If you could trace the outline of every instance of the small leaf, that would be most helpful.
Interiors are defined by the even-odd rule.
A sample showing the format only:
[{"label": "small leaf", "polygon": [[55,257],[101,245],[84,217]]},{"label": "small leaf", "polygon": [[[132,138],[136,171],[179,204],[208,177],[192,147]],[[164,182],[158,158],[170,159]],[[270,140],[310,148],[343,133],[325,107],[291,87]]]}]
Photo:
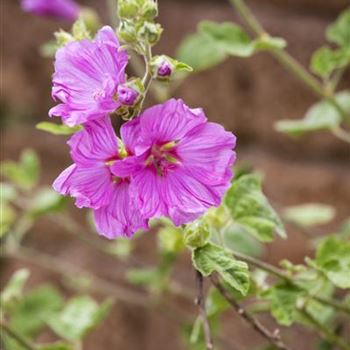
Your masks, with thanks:
[{"label": "small leaf", "polygon": [[227,193],[225,199],[225,203],[230,210],[230,212],[235,223],[242,225],[248,232],[258,239],[264,242],[268,242],[273,240],[273,234],[275,230],[281,237],[285,237],[286,235],[284,227],[280,219],[262,192],[261,185],[261,177],[255,174],[251,174],[247,175],[243,175],[235,181]]},{"label": "small leaf", "polygon": [[180,61],[184,62],[198,71],[207,69],[220,63],[228,56],[222,49],[217,47],[214,40],[207,36],[201,33],[197,33],[188,36],[182,41],[177,51],[177,56]]},{"label": "small leaf", "polygon": [[24,285],[28,279],[29,275],[29,270],[27,269],[20,269],[14,273],[10,280],[5,287],[1,294],[0,298],[2,307],[6,308],[11,304],[19,300],[22,296],[22,292]]},{"label": "small leaf", "polygon": [[25,336],[33,336],[37,334],[45,324],[45,320],[63,305],[63,299],[56,289],[49,285],[45,285],[32,290],[27,294],[23,298],[15,307],[11,314],[11,327],[12,327]]},{"label": "small leaf", "polygon": [[284,209],[283,215],[285,219],[298,225],[304,227],[309,227],[326,224],[332,220],[335,216],[335,210],[332,206],[316,203],[310,203],[306,204],[301,205],[288,207]]},{"label": "small leaf", "polygon": [[59,343],[55,343],[51,344],[41,345],[38,347],[36,348],[39,350],[74,350],[72,346],[69,344],[64,343],[60,342]]},{"label": "small leaf", "polygon": [[36,129],[48,132],[55,135],[70,135],[82,130],[82,126],[69,127],[65,125],[61,124],[57,124],[49,122],[41,122],[36,125]]},{"label": "small leaf", "polygon": [[337,18],[336,22],[329,26],[326,32],[326,35],[328,40],[337,44],[340,46],[344,46],[349,47],[350,43],[350,8],[348,8],[340,14],[341,15]]},{"label": "small leaf", "polygon": [[162,253],[172,253],[176,254],[179,253],[185,249],[183,229],[177,227],[169,220],[162,218],[160,221],[162,224],[158,231],[158,244]]},{"label": "small leaf", "polygon": [[[333,105],[326,101],[320,101],[314,105],[308,110],[304,119],[296,120],[284,120],[278,121],[275,125],[276,130],[292,135],[299,136],[307,132],[326,130],[329,130],[339,125],[341,121],[341,117]],[[338,103],[346,113],[350,113],[350,91],[343,91],[336,94],[335,98]]]},{"label": "small leaf", "polygon": [[243,295],[246,295],[249,289],[250,281],[248,268],[247,264],[234,258],[231,253],[227,251],[223,248],[213,244],[209,243],[201,247],[197,248],[193,250],[192,258],[195,268],[205,276],[208,276],[215,271],[219,273],[222,278],[229,286],[238,291]]},{"label": "small leaf", "polygon": [[287,46],[287,42],[282,38],[276,37],[272,37],[268,35],[265,35],[255,41],[254,44],[256,50],[280,50],[286,47]]},{"label": "small leaf", "polygon": [[219,23],[214,22],[210,21],[202,21],[199,25],[199,31],[204,34],[211,38],[215,42],[215,46],[219,49],[230,55],[242,57],[249,57],[254,53],[255,47],[254,43],[249,37],[239,26],[229,22]]},{"label": "small leaf", "polygon": [[316,252],[316,258],[314,262],[319,269],[321,269],[331,282],[338,287],[345,289],[350,288],[350,242],[339,239],[335,237],[328,237],[320,244]]},{"label": "small leaf", "polygon": [[81,340],[85,335],[99,324],[106,316],[112,306],[112,302],[108,300],[99,306],[94,300],[87,296],[80,296],[71,299],[62,311],[57,314],[50,317],[47,322],[51,329],[59,336],[69,341],[74,341]]},{"label": "small leaf", "polygon": [[310,66],[312,71],[316,74],[324,78],[328,78],[333,71],[340,68],[345,67],[350,61],[350,50],[333,50],[328,47],[322,47],[314,53],[312,57]]}]

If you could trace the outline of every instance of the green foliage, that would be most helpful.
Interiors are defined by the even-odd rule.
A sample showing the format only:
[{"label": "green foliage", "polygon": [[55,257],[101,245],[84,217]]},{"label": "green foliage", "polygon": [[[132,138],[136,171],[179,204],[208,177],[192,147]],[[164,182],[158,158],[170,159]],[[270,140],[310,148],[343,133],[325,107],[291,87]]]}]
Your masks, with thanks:
[{"label": "green foliage", "polygon": [[13,161],[6,161],[2,162],[1,167],[1,174],[12,182],[16,185],[25,190],[30,190],[37,184],[39,177],[39,168],[40,166],[38,157],[33,150],[27,149],[22,152],[18,163]]},{"label": "green foliage", "polygon": [[197,33],[188,36],[183,40],[178,49],[177,54],[178,59],[193,67],[194,70],[198,71],[207,69],[220,63],[228,56],[223,50],[217,48],[215,41],[208,36],[202,33]]},{"label": "green foliage", "polygon": [[350,242],[340,239],[336,237],[328,237],[322,241],[318,248],[316,252],[316,257],[312,265],[313,266],[321,270],[334,285],[340,288],[346,289],[350,287]]},{"label": "green foliage", "polygon": [[16,329],[19,333],[29,337],[34,336],[38,333],[45,324],[46,320],[63,305],[63,299],[56,289],[49,285],[45,285],[32,290],[24,296],[21,300],[13,309],[11,313],[11,320],[10,324],[12,328]]},{"label": "green foliage", "polygon": [[158,243],[160,251],[166,254],[177,254],[181,252],[185,249],[184,238],[184,234],[182,229],[177,227],[169,220],[163,218],[160,220],[161,226],[158,231]]},{"label": "green foliage", "polygon": [[[299,136],[307,132],[326,130],[331,130],[339,125],[341,121],[341,117],[339,113],[331,103],[327,101],[320,101],[311,107],[307,112],[304,119],[298,120],[283,120],[279,121],[275,124],[275,128],[279,131],[284,132],[290,135]],[[346,113],[350,113],[350,91],[343,91],[336,94],[335,98],[338,103]]]},{"label": "green foliage", "polygon": [[184,236],[185,244],[190,247],[192,248],[196,248],[204,246],[207,242],[210,236],[209,228],[208,226],[204,221],[200,220],[197,220],[192,223],[187,225],[186,224],[186,228],[184,232]]},{"label": "green foliage", "polygon": [[243,295],[246,295],[249,289],[250,281],[248,268],[247,264],[234,258],[230,252],[219,246],[209,243],[208,243],[202,247],[197,248],[193,250],[192,259],[194,267],[205,276],[208,276],[214,272],[218,272],[222,278],[229,286],[238,291]]},{"label": "green foliage", "polygon": [[276,37],[271,37],[270,35],[264,34],[263,36],[255,40],[254,44],[255,50],[280,50],[286,47],[287,45],[286,41],[282,38]]},{"label": "green foliage", "polygon": [[298,318],[297,301],[302,291],[301,289],[292,285],[284,283],[282,283],[274,286],[262,293],[262,298],[270,302],[271,313],[279,324],[286,326],[292,325]]},{"label": "green foliage", "polygon": [[325,224],[331,221],[335,216],[335,210],[332,206],[316,203],[310,203],[284,208],[283,215],[285,219],[299,226],[306,227],[310,227]]},{"label": "green foliage", "polygon": [[29,277],[29,271],[26,269],[20,269],[15,272],[1,293],[0,298],[2,308],[1,313],[12,309],[15,304],[19,301],[22,296],[24,286]]},{"label": "green foliage", "polygon": [[343,11],[341,15],[340,15],[335,23],[328,27],[326,34],[328,40],[337,44],[340,46],[345,46],[349,47],[350,43],[350,8],[344,11]]},{"label": "green foliage", "polygon": [[6,233],[7,233],[11,226],[14,222],[16,218],[16,212],[10,204],[10,202],[16,198],[17,194],[16,189],[12,185],[5,183],[0,183],[0,238]]},{"label": "green foliage", "polygon": [[57,124],[49,122],[41,122],[36,125],[36,128],[39,130],[45,131],[54,135],[69,135],[73,134],[82,129],[82,127],[81,126],[71,127],[61,124]]},{"label": "green foliage", "polygon": [[225,203],[229,209],[235,223],[240,224],[248,232],[258,239],[264,242],[268,242],[273,240],[275,230],[282,238],[286,236],[284,227],[280,219],[274,209],[272,208],[267,199],[262,192],[261,185],[261,180],[260,175],[252,174],[242,176],[235,181],[227,193],[225,199]]},{"label": "green foliage", "polygon": [[44,345],[40,345],[38,348],[38,350],[74,350],[72,346],[71,345],[60,342],[58,343]]},{"label": "green foliage", "polygon": [[48,324],[55,333],[64,339],[71,341],[81,340],[86,334],[97,326],[107,315],[114,303],[110,300],[106,301],[99,306],[94,300],[87,296],[80,296],[71,299],[61,311],[51,316],[47,321]]}]

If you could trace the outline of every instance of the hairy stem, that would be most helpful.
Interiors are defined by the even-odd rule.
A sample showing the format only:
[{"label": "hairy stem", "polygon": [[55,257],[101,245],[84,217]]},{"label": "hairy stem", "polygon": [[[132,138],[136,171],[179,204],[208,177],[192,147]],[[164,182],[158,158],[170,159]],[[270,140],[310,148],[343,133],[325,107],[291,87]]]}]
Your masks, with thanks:
[{"label": "hairy stem", "polygon": [[[346,121],[350,126],[350,115],[343,110],[343,109],[335,99],[333,94],[325,90],[320,82],[316,79],[294,58],[285,50],[273,49],[269,51],[283,66],[313,91],[316,95],[329,101],[339,113],[344,121]],[[230,0],[231,3],[236,9],[247,25],[254,33],[258,38],[268,34],[251,11],[246,5],[243,0]]]},{"label": "hairy stem", "polygon": [[244,319],[263,337],[269,341],[273,345],[278,349],[283,350],[289,350],[289,347],[286,346],[281,339],[280,333],[277,328],[274,332],[270,332],[260,321],[255,318],[244,309],[232,296],[225,288],[216,275],[211,275],[210,278],[213,284],[221,294],[243,319]]},{"label": "hairy stem", "polygon": [[15,340],[16,342],[24,348],[28,350],[37,350],[37,348],[15,330],[10,327],[4,320],[1,320],[0,323],[0,328],[5,331],[4,332],[8,334],[8,336]]},{"label": "hairy stem", "polygon": [[195,271],[196,275],[196,279],[198,292],[197,299],[196,297],[195,302],[199,309],[200,316],[203,326],[204,334],[206,345],[207,350],[213,350],[214,348],[211,334],[209,322],[207,316],[205,302],[205,298],[203,284],[203,277],[201,273],[197,270]]}]

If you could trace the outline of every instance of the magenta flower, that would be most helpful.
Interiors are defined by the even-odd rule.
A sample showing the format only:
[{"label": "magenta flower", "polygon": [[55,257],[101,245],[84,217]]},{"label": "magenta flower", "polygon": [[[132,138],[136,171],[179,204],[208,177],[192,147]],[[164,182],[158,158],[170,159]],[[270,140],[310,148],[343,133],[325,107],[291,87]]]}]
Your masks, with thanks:
[{"label": "magenta flower", "polygon": [[56,191],[64,195],[70,195],[76,198],[76,206],[80,208],[85,207],[92,208],[94,212],[94,218],[98,232],[102,235],[110,239],[120,236],[130,237],[136,231],[141,228],[147,228],[147,224],[146,220],[142,219],[139,210],[134,206],[134,202],[130,198],[130,180],[126,177],[118,177],[112,174],[111,169],[111,165],[120,158],[118,151],[118,142],[109,118],[105,117],[97,121],[90,122],[84,125],[84,129],[72,136],[68,143],[71,149],[71,154],[74,164],[63,171],[55,181],[53,186]]},{"label": "magenta flower", "polygon": [[73,22],[78,18],[80,7],[72,0],[22,0],[21,5],[24,11],[36,14],[42,16],[57,18]]},{"label": "magenta flower", "polygon": [[119,84],[125,82],[125,68],[127,64],[128,58],[126,51],[121,50],[117,37],[111,27],[105,26],[98,33],[94,41],[85,40],[70,43],[56,52],[55,71],[53,78],[53,86],[52,95],[55,100],[59,99],[62,103],[51,109],[49,113],[50,116],[60,116],[65,124],[69,126],[73,126],[103,117],[107,114],[116,110],[121,105],[116,99],[117,88]]},{"label": "magenta flower", "polygon": [[111,166],[111,170],[116,177],[130,177],[130,191],[135,203],[145,218],[166,216],[171,218],[176,225],[187,223],[192,221],[204,213],[209,207],[220,205],[224,194],[230,185],[230,181],[233,175],[231,169],[235,159],[234,149],[236,137],[231,133],[225,131],[223,127],[215,123],[209,123],[201,109],[191,109],[184,104],[182,100],[172,99],[163,104],[152,107],[143,112],[141,116],[123,125],[121,129],[122,138],[126,143],[126,149],[130,156],[122,160],[118,160]]}]

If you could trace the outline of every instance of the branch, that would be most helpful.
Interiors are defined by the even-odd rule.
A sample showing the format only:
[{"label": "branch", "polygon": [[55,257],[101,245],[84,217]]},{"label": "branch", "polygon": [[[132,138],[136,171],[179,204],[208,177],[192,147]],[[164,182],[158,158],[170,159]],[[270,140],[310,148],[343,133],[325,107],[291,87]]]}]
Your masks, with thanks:
[{"label": "branch", "polygon": [[[283,50],[270,50],[270,52],[281,64],[295,76],[305,83],[315,94],[331,103],[338,112],[347,123],[350,124],[350,115],[343,110],[343,109],[335,99],[333,93],[325,90],[320,82],[316,79],[292,56],[287,51]],[[245,4],[243,0],[230,0],[231,3],[236,9],[247,25],[254,33],[258,37],[262,37],[268,35],[265,30],[251,11]]]},{"label": "branch", "polygon": [[18,333],[8,325],[5,321],[1,320],[0,323],[0,328],[4,330],[8,335],[10,337],[13,339],[20,345],[24,348],[28,350],[37,350],[37,348],[33,345],[21,335]]},{"label": "branch", "polygon": [[204,333],[206,345],[207,350],[214,350],[213,343],[210,328],[209,322],[207,317],[205,303],[205,299],[203,285],[203,278],[202,274],[198,271],[196,269],[196,279],[198,291],[198,295],[196,299],[195,300],[196,305],[199,307],[199,311],[203,326]]},{"label": "branch", "polygon": [[244,319],[263,337],[269,341],[273,345],[278,349],[283,350],[290,350],[290,348],[285,345],[281,339],[279,330],[277,329],[272,333],[261,323],[255,318],[251,315],[241,306],[236,301],[220,282],[214,274],[210,278],[213,284],[221,294],[243,319]]}]

